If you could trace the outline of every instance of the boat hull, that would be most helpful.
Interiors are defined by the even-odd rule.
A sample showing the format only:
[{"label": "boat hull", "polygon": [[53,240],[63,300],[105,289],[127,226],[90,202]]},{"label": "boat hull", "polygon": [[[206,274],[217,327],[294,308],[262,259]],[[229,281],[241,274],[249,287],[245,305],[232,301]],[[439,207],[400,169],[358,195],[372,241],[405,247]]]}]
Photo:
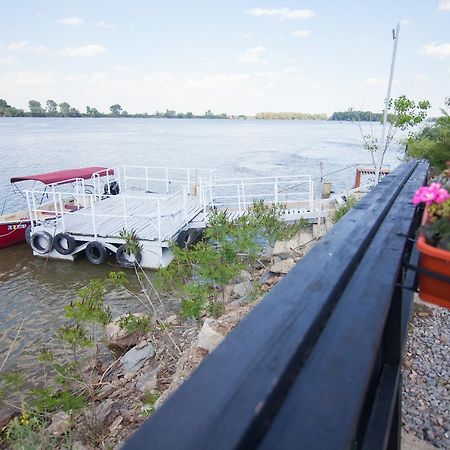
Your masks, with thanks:
[{"label": "boat hull", "polygon": [[23,221],[7,223],[0,223],[0,249],[1,249],[24,242],[25,242],[25,235],[26,229],[31,222],[28,220],[23,220]]}]

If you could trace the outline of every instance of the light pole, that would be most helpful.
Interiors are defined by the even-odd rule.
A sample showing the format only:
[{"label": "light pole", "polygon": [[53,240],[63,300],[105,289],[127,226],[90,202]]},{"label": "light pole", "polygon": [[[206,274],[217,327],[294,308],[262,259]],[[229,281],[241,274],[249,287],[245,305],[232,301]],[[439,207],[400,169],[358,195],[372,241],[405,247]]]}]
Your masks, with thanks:
[{"label": "light pole", "polygon": [[379,150],[379,154],[378,163],[376,169],[375,180],[375,184],[377,184],[379,180],[379,177],[384,157],[385,146],[386,138],[386,129],[388,117],[388,111],[390,100],[391,95],[391,91],[393,80],[394,70],[397,50],[398,38],[399,40],[400,23],[397,23],[396,30],[392,30],[393,34],[394,46],[389,79],[387,94],[385,102],[385,107],[384,111],[382,132],[380,141]]}]

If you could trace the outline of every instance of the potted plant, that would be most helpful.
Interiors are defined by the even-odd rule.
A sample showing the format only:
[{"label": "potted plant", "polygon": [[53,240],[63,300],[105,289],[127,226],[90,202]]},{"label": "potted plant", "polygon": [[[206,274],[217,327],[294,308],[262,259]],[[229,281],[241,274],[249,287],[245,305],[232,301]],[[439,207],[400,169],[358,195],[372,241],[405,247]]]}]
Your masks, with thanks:
[{"label": "potted plant", "polygon": [[418,236],[417,247],[420,252],[419,275],[419,295],[422,300],[450,309],[450,193],[438,183],[431,183],[431,185],[422,187],[417,191],[413,200],[413,204],[425,203],[426,206]]}]

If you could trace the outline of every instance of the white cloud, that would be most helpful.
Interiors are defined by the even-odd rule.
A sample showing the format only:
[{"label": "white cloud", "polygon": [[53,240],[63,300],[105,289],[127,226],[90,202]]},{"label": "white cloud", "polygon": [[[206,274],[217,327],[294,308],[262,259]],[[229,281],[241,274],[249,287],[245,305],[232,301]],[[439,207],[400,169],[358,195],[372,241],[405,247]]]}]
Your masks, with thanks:
[{"label": "white cloud", "polygon": [[450,11],[450,0],[443,0],[439,3],[438,7],[438,11]]},{"label": "white cloud", "polygon": [[411,24],[411,20],[409,19],[404,19],[400,21],[400,24],[405,27],[409,26]]},{"label": "white cloud", "polygon": [[72,26],[77,26],[81,25],[84,21],[81,19],[77,17],[71,17],[67,18],[58,19],[57,22],[58,23],[63,25]]},{"label": "white cloud", "polygon": [[115,27],[115,25],[102,21],[98,21],[100,22],[93,22],[93,25],[101,28],[110,29],[114,29]]},{"label": "white cloud", "polygon": [[72,58],[91,58],[98,55],[106,52],[107,51],[102,45],[94,44],[83,46],[77,48],[69,47],[59,51],[56,53],[62,56]]},{"label": "white cloud", "polygon": [[34,45],[25,40],[20,41],[11,43],[8,45],[8,49],[14,51],[26,53],[31,53],[39,55],[39,54],[43,54],[48,52],[48,48],[44,46],[40,45]]},{"label": "white cloud", "polygon": [[288,8],[275,8],[271,9],[259,8],[254,8],[246,12],[249,14],[258,17],[268,16],[269,17],[277,17],[281,19],[307,19],[315,16],[315,12],[309,9],[298,9],[292,10]]},{"label": "white cloud", "polygon": [[8,49],[10,50],[17,51],[23,50],[29,46],[29,42],[25,40],[21,40],[23,41],[14,42],[8,45]]},{"label": "white cloud", "polygon": [[431,42],[433,43],[423,45],[419,53],[430,56],[434,56],[440,59],[443,59],[447,57],[450,57],[450,43],[437,44],[436,42]]},{"label": "white cloud", "polygon": [[311,32],[310,30],[297,30],[292,33],[292,35],[295,37],[300,38],[304,38],[310,36]]},{"label": "white cloud", "polygon": [[265,54],[266,50],[267,49],[261,46],[258,46],[254,48],[247,49],[242,53],[240,55],[238,60],[239,62],[259,64],[264,64],[268,63],[268,60],[263,58]]},{"label": "white cloud", "polygon": [[246,34],[245,32],[242,36],[243,38],[248,39],[252,37],[253,35],[252,33],[248,32]]},{"label": "white cloud", "polygon": [[17,58],[12,56],[2,56],[4,57],[0,57],[0,65],[5,65],[14,64],[17,60]]},{"label": "white cloud", "polygon": [[428,79],[427,75],[423,74],[417,74],[415,78],[416,78],[416,80],[420,81],[424,81]]}]

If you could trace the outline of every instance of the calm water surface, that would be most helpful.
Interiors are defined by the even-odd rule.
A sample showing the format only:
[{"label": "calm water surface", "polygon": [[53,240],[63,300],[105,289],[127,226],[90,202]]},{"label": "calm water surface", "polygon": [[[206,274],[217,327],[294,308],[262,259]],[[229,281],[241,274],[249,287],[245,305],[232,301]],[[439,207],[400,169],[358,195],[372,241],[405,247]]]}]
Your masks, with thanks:
[{"label": "calm water surface", "polygon": [[[325,172],[331,172],[353,164],[371,162],[368,153],[362,148],[360,132],[356,125],[349,123],[310,121],[262,121],[135,119],[62,119],[0,118],[0,203],[9,190],[9,177],[84,166],[108,166],[137,165],[210,168],[217,169],[219,176],[252,176],[310,174],[316,177],[320,175],[319,162],[323,161]],[[32,257],[30,248],[26,244],[0,250],[0,365],[4,359],[15,338],[19,326],[23,323],[23,328],[5,367],[9,369],[23,368],[29,377],[36,376],[35,359],[37,351],[45,345],[51,344],[54,331],[63,321],[63,308],[90,279],[103,276],[116,266],[93,266],[83,259],[73,263],[54,262]],[[143,309],[136,300],[122,292],[114,292],[107,298],[115,316],[128,310]],[[336,191],[351,187],[354,176],[354,168],[329,177]],[[387,155],[385,162],[394,166],[398,164],[398,147]],[[136,292],[140,289],[133,273],[129,271],[130,289]]]}]

